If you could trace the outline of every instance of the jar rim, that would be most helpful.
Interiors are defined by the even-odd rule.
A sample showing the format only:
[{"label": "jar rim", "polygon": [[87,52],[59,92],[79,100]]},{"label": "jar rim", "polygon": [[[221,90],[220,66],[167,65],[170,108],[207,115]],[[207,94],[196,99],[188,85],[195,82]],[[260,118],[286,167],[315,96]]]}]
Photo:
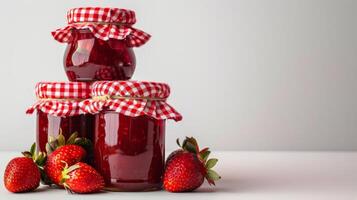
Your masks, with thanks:
[{"label": "jar rim", "polygon": [[182,115],[166,102],[166,100],[170,94],[170,89],[169,85],[165,83],[142,81],[98,81],[93,83],[91,91],[92,99],[85,100],[79,103],[80,109],[85,112],[95,114],[105,110],[111,110],[125,115],[134,117],[143,115],[147,115],[157,119],[173,119],[176,121],[182,120]]},{"label": "jar rim", "polygon": [[129,24],[135,24],[136,22],[136,16],[135,11],[128,9],[113,7],[79,7],[77,8],[73,8],[67,11],[67,23],[69,24],[79,22],[115,22]]},{"label": "jar rim", "polygon": [[132,27],[132,25],[136,23],[136,19],[135,12],[131,10],[118,8],[111,8],[89,7],[84,7],[82,8],[74,8],[68,11],[67,16],[67,20],[68,24],[66,27],[58,29],[52,32],[54,39],[60,42],[67,43],[71,43],[74,37],[71,30],[76,29],[89,29],[93,33],[96,38],[106,41],[110,39],[115,39],[122,40],[128,37],[128,47],[138,47],[146,43],[150,39],[151,35],[140,30]]},{"label": "jar rim", "polygon": [[40,99],[85,99],[90,97],[90,95],[91,83],[87,82],[38,82],[35,87],[35,93],[37,98]]}]

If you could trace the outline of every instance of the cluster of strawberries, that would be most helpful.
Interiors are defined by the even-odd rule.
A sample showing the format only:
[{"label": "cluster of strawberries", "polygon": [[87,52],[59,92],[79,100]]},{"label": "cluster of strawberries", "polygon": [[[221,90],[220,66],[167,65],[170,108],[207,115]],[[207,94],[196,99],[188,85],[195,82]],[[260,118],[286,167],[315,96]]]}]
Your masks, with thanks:
[{"label": "cluster of strawberries", "polygon": [[[77,138],[77,134],[75,133],[66,141],[61,133],[57,139],[50,138],[50,140],[46,147],[47,154],[43,152],[36,153],[36,145],[33,144],[30,151],[23,152],[24,157],[18,157],[11,160],[7,165],[4,176],[4,183],[6,188],[11,192],[27,192],[35,190],[40,185],[40,181],[46,185],[56,185],[59,187],[75,193],[91,193],[98,192],[104,189],[105,183],[103,177],[91,166],[84,162],[91,145],[88,139],[82,138]],[[165,170],[163,178],[163,185],[164,189],[170,192],[183,192],[192,191],[200,187],[206,178],[210,185],[215,185],[214,181],[221,178],[212,168],[217,164],[218,159],[208,159],[210,152],[208,148],[200,150],[196,140],[192,137],[186,137],[182,144],[177,139],[177,143],[181,148],[171,153],[167,158]]]},{"label": "cluster of strawberries", "polygon": [[4,179],[5,187],[12,192],[27,192],[32,191],[38,187],[41,180],[44,185],[56,185],[69,191],[77,193],[91,193],[101,191],[104,187],[104,179],[93,167],[83,162],[85,160],[87,153],[86,149],[90,144],[89,140],[82,138],[77,138],[77,133],[73,133],[66,141],[62,134],[59,135],[57,139],[50,138],[50,139],[46,146],[47,154],[43,152],[36,153],[36,143],[33,144],[30,151],[23,152],[24,157],[18,157],[11,160],[5,170]]}]

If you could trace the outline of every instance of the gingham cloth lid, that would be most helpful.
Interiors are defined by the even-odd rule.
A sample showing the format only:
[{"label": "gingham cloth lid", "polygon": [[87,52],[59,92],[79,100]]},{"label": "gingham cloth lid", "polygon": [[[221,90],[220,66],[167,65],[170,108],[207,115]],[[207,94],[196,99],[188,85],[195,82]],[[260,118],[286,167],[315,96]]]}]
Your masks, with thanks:
[{"label": "gingham cloth lid", "polygon": [[174,108],[169,105],[166,101],[170,94],[170,89],[168,85],[164,83],[149,82],[143,81],[100,81],[92,83],[91,93],[92,99],[85,100],[79,103],[83,112],[95,114],[103,110],[111,110],[125,115],[134,117],[143,115],[147,115],[157,119],[173,119],[176,121],[180,121],[183,117]]},{"label": "gingham cloth lid", "polygon": [[37,102],[27,109],[26,114],[32,114],[36,109],[48,114],[61,117],[68,116],[72,116],[76,115],[83,114],[82,110],[79,107],[79,102],[85,99],[90,98],[90,83],[84,82],[40,82],[36,84],[35,91],[37,99]]},{"label": "gingham cloth lid", "polygon": [[70,43],[73,39],[73,29],[89,29],[93,34],[97,38],[104,40],[115,39],[122,40],[126,38],[128,42],[128,46],[133,47],[138,47],[146,43],[150,39],[150,35],[142,31],[132,27],[136,22],[135,12],[131,10],[116,8],[85,7],[83,8],[75,8],[68,11],[67,16],[67,20],[68,24],[66,27],[58,29],[52,32],[53,38],[60,42]]}]

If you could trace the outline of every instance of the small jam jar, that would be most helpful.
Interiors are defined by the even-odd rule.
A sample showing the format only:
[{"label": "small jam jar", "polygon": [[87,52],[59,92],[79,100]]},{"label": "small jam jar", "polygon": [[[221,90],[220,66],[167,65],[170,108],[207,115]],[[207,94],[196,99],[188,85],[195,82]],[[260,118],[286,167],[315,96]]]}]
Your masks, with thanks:
[{"label": "small jam jar", "polygon": [[90,7],[86,8],[75,8],[68,11],[67,16],[68,25],[51,33],[57,41],[68,43],[64,56],[64,66],[67,76],[70,81],[85,81],[108,80],[127,80],[131,78],[134,72],[136,64],[135,56],[132,48],[141,46],[149,40],[150,35],[132,27],[136,23],[135,12],[131,10],[115,8],[97,8]]},{"label": "small jam jar", "polygon": [[163,83],[130,81],[102,81],[96,82],[92,85],[92,100],[82,101],[81,108],[87,112],[95,114],[95,128],[93,140],[94,144],[94,166],[103,176],[105,180],[107,190],[116,191],[144,191],[157,190],[161,189],[165,160],[165,124],[166,120],[171,119],[178,121],[183,118],[176,110],[166,103],[170,90],[168,85]]},{"label": "small jam jar", "polygon": [[85,114],[80,111],[79,106],[79,102],[90,97],[90,84],[83,82],[70,82],[66,83],[62,82],[41,82],[36,85],[35,93],[38,99],[36,103],[27,110],[27,114],[31,114],[35,111],[37,111],[37,118],[36,122],[37,126],[36,130],[36,141],[39,151],[45,151],[45,147],[49,137],[50,136],[56,137],[61,132],[67,140],[72,133],[77,132],[80,137],[85,137],[91,140],[93,134],[94,116],[90,114]]}]

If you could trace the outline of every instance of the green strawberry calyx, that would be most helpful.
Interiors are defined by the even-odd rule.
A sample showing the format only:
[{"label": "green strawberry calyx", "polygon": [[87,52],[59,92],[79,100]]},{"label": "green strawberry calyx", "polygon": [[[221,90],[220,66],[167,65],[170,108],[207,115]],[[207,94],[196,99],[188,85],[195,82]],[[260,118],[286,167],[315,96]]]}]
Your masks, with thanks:
[{"label": "green strawberry calyx", "polygon": [[40,172],[41,176],[41,182],[46,185],[51,185],[51,182],[44,171],[44,166],[46,162],[47,158],[47,154],[44,152],[37,152],[36,149],[36,143],[33,143],[29,151],[26,151],[22,152],[23,156],[29,158],[31,158],[37,166]]},{"label": "green strawberry calyx", "polygon": [[46,160],[47,157],[45,152],[36,152],[36,143],[33,143],[30,149],[30,151],[26,151],[22,152],[23,156],[33,159],[33,160],[36,164],[38,167],[43,168],[44,164],[45,164]]},{"label": "green strawberry calyx", "polygon": [[67,183],[66,185],[66,180],[70,179],[71,178],[69,174],[71,172],[76,170],[80,168],[81,167],[77,164],[73,165],[69,167],[67,163],[67,162],[62,161],[65,165],[65,166],[62,171],[61,176],[61,180],[60,182],[68,192],[73,193],[71,189]]},{"label": "green strawberry calyx", "polygon": [[197,155],[198,158],[202,164],[205,170],[205,174],[204,174],[206,179],[210,185],[215,185],[215,181],[221,179],[221,176],[216,172],[212,169],[217,163],[219,159],[213,158],[208,159],[211,152],[208,147],[204,148],[200,151],[199,146],[197,140],[193,137],[186,137],[182,144],[180,142],[177,138],[176,142],[183,150]]},{"label": "green strawberry calyx", "polygon": [[49,136],[48,141],[48,142],[46,145],[46,150],[47,154],[51,154],[53,151],[62,146],[67,145],[73,144],[76,145],[83,147],[87,152],[91,152],[92,150],[92,142],[87,138],[82,137],[78,137],[78,132],[73,132],[67,140],[66,139],[62,133],[62,129],[61,128],[57,137]]}]

